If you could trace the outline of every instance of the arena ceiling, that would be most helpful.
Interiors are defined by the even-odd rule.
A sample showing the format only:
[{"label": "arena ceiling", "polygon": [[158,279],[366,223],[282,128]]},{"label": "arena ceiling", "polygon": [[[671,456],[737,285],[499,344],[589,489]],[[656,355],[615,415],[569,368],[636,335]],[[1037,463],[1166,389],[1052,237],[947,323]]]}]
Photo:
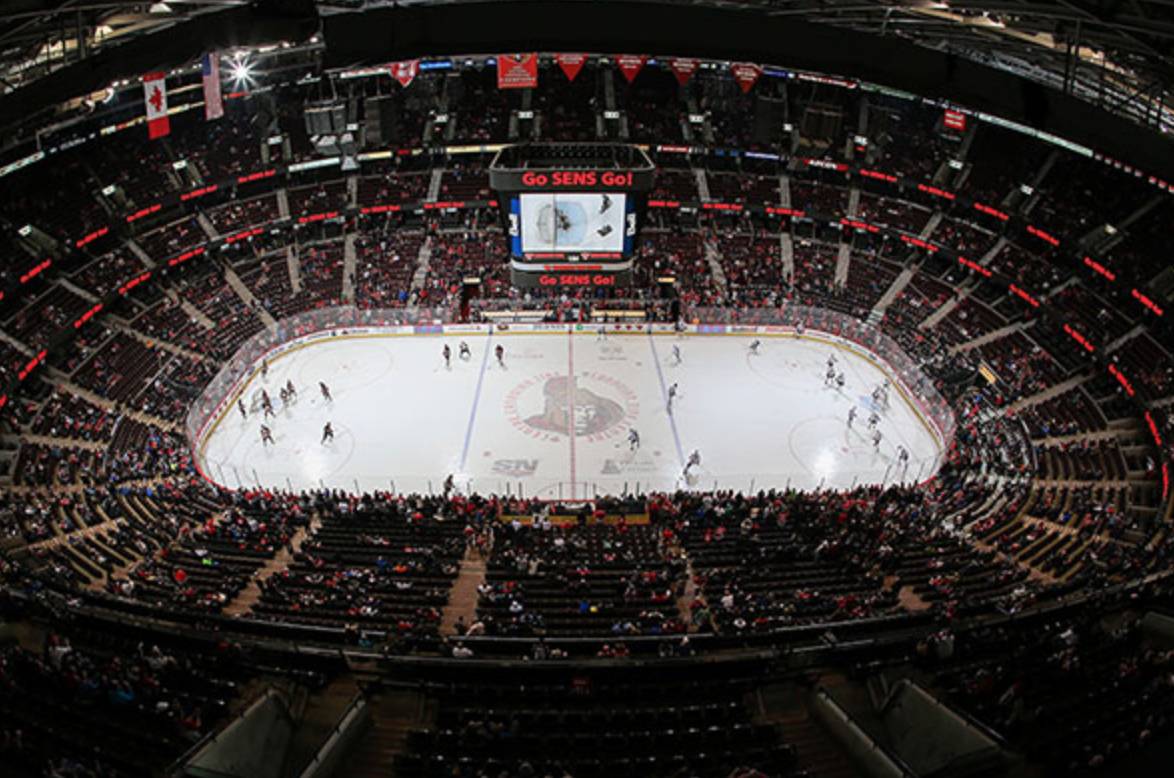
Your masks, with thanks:
[{"label": "arena ceiling", "polygon": [[[1174,109],[1169,99],[1174,87],[1174,0],[880,0],[876,2],[856,0],[745,0],[746,4],[770,6],[772,15],[802,14],[807,19],[875,34],[901,37],[933,50],[950,52],[1023,75],[1151,125],[1160,126],[1165,108]],[[1166,116],[1166,131],[1174,131]]]},{"label": "arena ceiling", "polygon": [[[893,41],[987,65],[1042,84],[1153,129],[1174,133],[1174,0],[660,0],[664,19],[673,24],[683,6],[765,15],[774,23],[817,24]],[[219,30],[218,42],[244,44],[279,35],[288,40],[304,40],[331,17],[366,14],[381,9],[467,8],[510,5],[499,0],[321,0],[165,0],[137,3],[96,0],[4,0],[0,17],[0,93],[15,93],[68,67],[169,37],[155,34],[187,28]],[[639,39],[631,30],[615,29],[617,39]],[[590,0],[571,1],[587,10],[602,5]],[[788,64],[785,49],[776,64]],[[648,5],[648,0],[632,0],[633,4]]]}]

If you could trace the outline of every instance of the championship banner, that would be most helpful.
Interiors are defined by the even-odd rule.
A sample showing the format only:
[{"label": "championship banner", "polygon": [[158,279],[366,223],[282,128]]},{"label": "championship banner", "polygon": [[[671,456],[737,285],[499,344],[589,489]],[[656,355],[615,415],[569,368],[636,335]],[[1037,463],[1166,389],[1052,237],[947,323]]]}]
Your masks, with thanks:
[{"label": "championship banner", "polygon": [[516,55],[501,55],[497,56],[498,74],[498,87],[502,89],[511,88],[532,88],[537,86],[537,54],[518,54]]},{"label": "championship banner", "polygon": [[167,103],[165,77],[162,72],[144,75],[143,80],[145,105],[150,139],[155,139],[168,135],[170,130]]},{"label": "championship banner", "polygon": [[587,60],[587,55],[581,54],[558,54],[554,57],[562,69],[568,80],[573,82],[583,67]]},{"label": "championship banner", "polygon": [[213,120],[223,117],[224,113],[219,65],[219,55],[210,53],[204,55],[202,59],[202,81],[206,120]]},{"label": "championship banner", "polygon": [[640,71],[647,60],[646,56],[623,55],[616,57],[616,63],[628,82],[631,83]]},{"label": "championship banner", "polygon": [[419,59],[404,61],[393,63],[390,68],[392,76],[405,88],[409,86],[419,72]]},{"label": "championship banner", "polygon": [[686,58],[682,59],[679,58],[670,60],[669,64],[680,85],[683,86],[688,82],[698,69],[700,64],[699,60]]},{"label": "championship banner", "polygon": [[731,66],[733,73],[744,94],[749,92],[762,74],[762,67],[753,63],[732,63]]}]

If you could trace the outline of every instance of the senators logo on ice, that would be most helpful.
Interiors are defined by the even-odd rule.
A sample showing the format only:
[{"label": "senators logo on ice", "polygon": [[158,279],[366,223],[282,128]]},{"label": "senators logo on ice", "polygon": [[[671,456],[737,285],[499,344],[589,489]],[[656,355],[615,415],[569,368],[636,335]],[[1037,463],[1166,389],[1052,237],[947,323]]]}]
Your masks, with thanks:
[{"label": "senators logo on ice", "polygon": [[590,442],[611,437],[625,431],[638,414],[638,401],[630,388],[609,376],[586,372],[569,379],[564,375],[545,373],[533,377],[516,386],[506,397],[505,410],[511,424],[531,437],[554,441],[560,440],[571,433]]}]

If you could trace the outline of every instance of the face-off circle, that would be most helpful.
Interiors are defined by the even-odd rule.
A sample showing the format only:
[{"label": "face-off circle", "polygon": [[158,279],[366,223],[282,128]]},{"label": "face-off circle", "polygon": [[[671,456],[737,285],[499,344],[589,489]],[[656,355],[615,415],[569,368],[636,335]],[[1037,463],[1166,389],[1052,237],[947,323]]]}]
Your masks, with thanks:
[{"label": "face-off circle", "polygon": [[579,373],[572,377],[557,373],[547,372],[534,375],[515,386],[505,397],[504,412],[511,425],[527,436],[539,440],[558,442],[565,440],[573,428],[575,437],[590,442],[605,440],[627,433],[639,414],[639,403],[634,391],[624,383],[608,375],[592,372]]}]

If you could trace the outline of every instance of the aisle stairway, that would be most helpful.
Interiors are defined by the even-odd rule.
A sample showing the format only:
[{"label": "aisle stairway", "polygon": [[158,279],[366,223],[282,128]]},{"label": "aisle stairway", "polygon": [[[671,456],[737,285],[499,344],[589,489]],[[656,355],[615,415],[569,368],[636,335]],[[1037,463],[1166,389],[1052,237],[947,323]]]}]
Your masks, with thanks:
[{"label": "aisle stairway", "polygon": [[478,587],[486,581],[487,560],[481,557],[475,547],[469,547],[460,563],[460,570],[457,578],[450,589],[448,603],[443,610],[439,630],[442,635],[455,634],[455,625],[460,621],[469,626],[475,621],[478,599]]},{"label": "aisle stairway", "polygon": [[253,607],[262,597],[261,583],[274,576],[284,573],[295,560],[306,540],[314,535],[321,526],[320,517],[316,514],[312,517],[308,527],[301,527],[294,533],[287,546],[281,549],[264,565],[256,571],[242,590],[223,610],[226,615],[237,616],[251,613]]}]

